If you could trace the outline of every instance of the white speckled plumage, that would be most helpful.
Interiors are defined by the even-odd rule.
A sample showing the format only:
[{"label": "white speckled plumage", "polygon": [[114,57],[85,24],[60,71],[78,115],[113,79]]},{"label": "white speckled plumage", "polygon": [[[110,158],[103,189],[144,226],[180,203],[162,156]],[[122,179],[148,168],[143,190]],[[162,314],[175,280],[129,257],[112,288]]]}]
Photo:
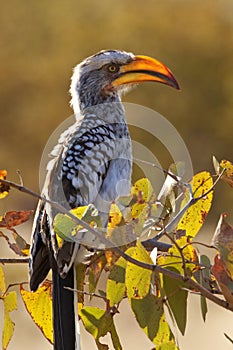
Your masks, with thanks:
[{"label": "white speckled plumage", "polygon": [[[134,54],[112,50],[101,52],[88,58],[77,66],[72,77],[70,90],[72,96],[71,105],[73,106],[77,122],[61,135],[57,144],[51,153],[53,158],[48,165],[48,171],[43,191],[45,197],[58,202],[68,209],[93,203],[100,212],[107,212],[111,203],[117,196],[127,194],[130,188],[132,160],[131,143],[127,125],[125,121],[125,115],[120,96],[123,89],[111,91],[107,94],[101,94],[104,87],[112,78],[106,70],[100,68],[112,62],[117,62],[124,65],[134,59]],[[54,256],[60,273],[64,276],[73,260],[73,243],[66,242],[65,249],[59,249],[52,223],[56,211],[47,204],[39,203],[39,213],[34,225],[34,244],[30,260],[31,272],[31,281],[36,280],[34,290],[41,281],[41,274],[37,275],[35,267],[36,241],[37,234],[44,236],[42,224],[44,220],[48,223]],[[41,224],[41,230],[37,232]],[[66,248],[67,254],[64,254]]]}]

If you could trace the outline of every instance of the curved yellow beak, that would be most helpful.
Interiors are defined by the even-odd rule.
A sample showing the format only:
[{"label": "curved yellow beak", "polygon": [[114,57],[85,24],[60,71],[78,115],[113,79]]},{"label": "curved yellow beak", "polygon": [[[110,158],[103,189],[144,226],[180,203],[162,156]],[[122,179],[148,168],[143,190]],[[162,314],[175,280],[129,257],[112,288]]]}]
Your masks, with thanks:
[{"label": "curved yellow beak", "polygon": [[119,76],[111,83],[115,87],[125,84],[137,83],[149,81],[154,81],[162,83],[170,86],[176,89],[180,89],[177,81],[172,73],[164,64],[157,60],[153,58],[147,56],[137,55],[134,60],[127,64],[120,67]]}]

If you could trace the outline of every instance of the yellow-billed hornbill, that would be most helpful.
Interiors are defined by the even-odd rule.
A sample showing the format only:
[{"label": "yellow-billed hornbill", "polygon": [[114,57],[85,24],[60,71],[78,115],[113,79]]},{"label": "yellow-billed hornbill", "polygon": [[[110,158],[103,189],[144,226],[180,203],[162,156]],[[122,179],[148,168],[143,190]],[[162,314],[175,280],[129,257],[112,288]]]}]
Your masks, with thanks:
[{"label": "yellow-billed hornbill", "polygon": [[[47,176],[42,194],[45,198],[57,201],[68,209],[93,203],[105,219],[112,201],[118,196],[129,193],[131,180],[132,157],[131,150],[131,141],[125,119],[124,109],[121,103],[121,93],[135,84],[146,81],[156,81],[179,89],[178,83],[168,68],[158,60],[145,56],[135,56],[134,54],[116,50],[104,50],[86,59],[75,68],[71,84],[72,105],[76,116],[76,123],[62,134],[57,145],[52,152],[53,159],[49,162]],[[53,308],[54,350],[69,350],[80,349],[77,316],[77,305],[74,293],[64,287],[75,288],[75,271],[74,267],[76,262],[85,260],[89,250],[80,244],[65,241],[60,248],[53,227],[53,210],[47,203],[39,202],[34,222],[33,237],[30,259],[30,288],[34,292],[46,277],[51,267],[53,282]]]}]

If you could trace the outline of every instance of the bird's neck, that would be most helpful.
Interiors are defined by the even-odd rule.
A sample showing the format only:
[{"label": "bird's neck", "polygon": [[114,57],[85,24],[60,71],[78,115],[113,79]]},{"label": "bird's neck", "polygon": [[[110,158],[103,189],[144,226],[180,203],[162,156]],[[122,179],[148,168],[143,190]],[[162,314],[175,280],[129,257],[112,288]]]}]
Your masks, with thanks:
[{"label": "bird's neck", "polygon": [[103,98],[97,97],[92,99],[92,103],[91,103],[80,96],[79,100],[79,104],[73,105],[75,113],[77,120],[81,115],[81,119],[82,118],[89,115],[94,115],[98,118],[102,119],[107,122],[112,123],[125,123],[125,111],[120,97],[118,94],[114,94],[114,95]]}]

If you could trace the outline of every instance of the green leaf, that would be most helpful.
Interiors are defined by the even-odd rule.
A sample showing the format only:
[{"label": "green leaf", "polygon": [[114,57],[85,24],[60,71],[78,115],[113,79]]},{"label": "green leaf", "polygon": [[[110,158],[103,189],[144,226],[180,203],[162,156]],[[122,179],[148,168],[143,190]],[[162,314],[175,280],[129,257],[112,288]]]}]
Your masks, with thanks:
[{"label": "green leaf", "polygon": [[167,322],[166,323],[163,307],[163,299],[150,294],[145,297],[141,299],[131,298],[131,306],[136,318],[139,325],[143,330],[150,340],[156,345],[156,349],[165,350],[177,350],[174,337]]},{"label": "green leaf", "polygon": [[[199,269],[195,275],[195,277],[197,280],[203,287],[208,289],[212,278],[210,273],[211,265],[210,259],[205,255],[201,255],[199,259],[201,264],[207,267],[200,270]],[[204,322],[206,321],[206,316],[208,311],[206,299],[203,295],[200,296],[201,312]]]},{"label": "green leaf", "polygon": [[99,350],[107,350],[110,348],[106,344],[102,344],[99,339],[104,336],[105,336],[109,331],[114,345],[115,350],[123,350],[118,337],[116,331],[113,321],[113,315],[108,312],[102,309],[95,307],[88,306],[83,308],[80,312],[80,316],[84,325],[85,329],[91,334],[92,334],[96,342],[96,344]]},{"label": "green leaf", "polygon": [[[82,263],[78,263],[76,266],[76,288],[78,291],[82,291],[84,290],[85,282],[85,275],[87,267],[87,265]],[[78,310],[79,310],[83,307],[84,301],[84,294],[82,293],[78,293]]]},{"label": "green leaf", "polygon": [[[138,266],[138,265],[128,262],[126,269],[126,282],[127,294],[128,298],[143,298],[149,293],[151,281],[152,271]],[[136,260],[150,264],[154,264],[153,263],[148,253],[139,241],[137,241],[137,246],[130,250],[130,255]],[[128,251],[125,252],[129,255]]]},{"label": "green leaf", "polygon": [[200,283],[204,288],[208,289],[210,286],[210,285],[212,278],[210,271],[211,269],[211,263],[209,257],[205,255],[201,255],[199,259],[200,259],[200,264],[204,265],[206,267],[199,270],[200,274]]},{"label": "green leaf", "polygon": [[204,322],[206,321],[206,316],[208,311],[206,299],[205,297],[201,295],[200,299],[201,303],[201,312]]},{"label": "green leaf", "polygon": [[107,299],[108,299],[110,303],[110,307],[113,307],[114,305],[119,303],[123,298],[125,294],[125,275],[127,262],[124,258],[120,257],[115,264],[115,265],[110,273],[108,278],[106,291],[107,295]]},{"label": "green leaf", "polygon": [[88,306],[83,308],[80,312],[80,316],[84,325],[86,330],[91,334],[92,334],[95,340],[98,347],[98,349],[108,349],[108,346],[100,343],[99,338],[106,335],[111,327],[112,323],[112,318],[110,314],[106,314],[106,311],[99,308]]},{"label": "green leaf", "polygon": [[66,215],[58,213],[55,217],[53,225],[54,225],[54,230],[57,235],[64,240],[72,242],[73,240],[71,236],[72,231],[74,230],[77,225],[71,218]]},{"label": "green leaf", "polygon": [[117,333],[116,330],[114,323],[113,322],[110,330],[110,333],[113,344],[115,350],[122,350],[122,347]]},{"label": "green leaf", "polygon": [[[84,229],[81,225],[79,225],[70,217],[66,214],[59,213],[55,216],[54,221],[54,230],[57,235],[62,239],[66,241],[74,242],[76,241],[80,242],[80,238],[83,244],[88,243],[93,239],[93,234]],[[70,211],[71,214],[84,221],[89,224],[94,222],[99,228],[100,224],[100,219],[98,215],[98,210],[91,204],[87,206],[78,207],[71,210]],[[80,231],[84,230],[85,234]]]},{"label": "green leaf", "polygon": [[139,325],[143,330],[150,340],[153,342],[156,337],[159,330],[160,324],[160,320],[164,312],[163,309],[163,304],[162,299],[155,296],[151,294],[141,299],[137,299],[133,298],[130,301],[132,310],[136,318]]},{"label": "green leaf", "polygon": [[[185,290],[180,289],[186,285],[184,283],[174,279],[168,277],[164,275],[163,276],[163,285],[170,308],[175,319],[178,327],[182,334],[183,335],[184,335],[186,326],[187,318],[187,302],[188,292]],[[179,272],[176,268],[170,267],[169,269],[177,273],[179,273]]]}]

